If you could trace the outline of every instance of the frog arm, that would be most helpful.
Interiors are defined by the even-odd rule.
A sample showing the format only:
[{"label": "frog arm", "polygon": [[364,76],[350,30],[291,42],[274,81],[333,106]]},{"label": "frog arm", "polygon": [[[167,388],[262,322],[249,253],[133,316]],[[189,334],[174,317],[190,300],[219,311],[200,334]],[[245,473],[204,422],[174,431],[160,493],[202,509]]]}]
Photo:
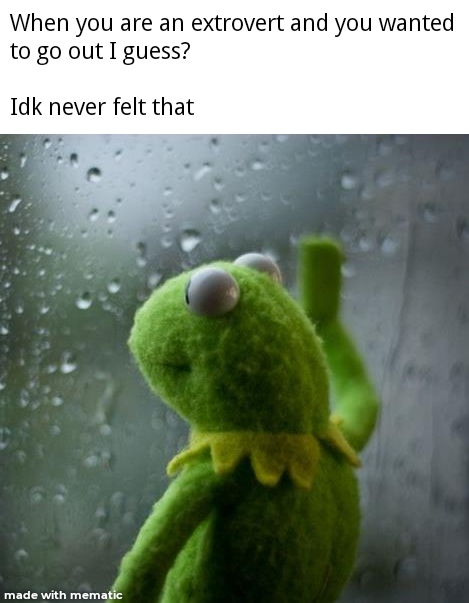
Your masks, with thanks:
[{"label": "frog arm", "polygon": [[328,366],[330,370],[332,387],[335,394],[336,402],[334,413],[336,421],[349,443],[357,450],[361,450],[369,439],[376,422],[379,406],[378,396],[368,376],[363,362],[358,351],[339,318],[342,252],[337,243],[328,238],[306,237],[300,241],[299,258],[299,279],[301,303],[308,316],[315,326],[318,334],[322,340]]},{"label": "frog arm", "polygon": [[167,574],[179,552],[195,529],[209,514],[213,508],[214,498],[217,482],[217,477],[207,463],[198,463],[187,467],[171,484],[161,499],[154,505],[153,510],[141,529],[133,546],[122,560],[118,576],[112,588],[122,595],[122,602],[127,603],[154,603],[161,592]]}]

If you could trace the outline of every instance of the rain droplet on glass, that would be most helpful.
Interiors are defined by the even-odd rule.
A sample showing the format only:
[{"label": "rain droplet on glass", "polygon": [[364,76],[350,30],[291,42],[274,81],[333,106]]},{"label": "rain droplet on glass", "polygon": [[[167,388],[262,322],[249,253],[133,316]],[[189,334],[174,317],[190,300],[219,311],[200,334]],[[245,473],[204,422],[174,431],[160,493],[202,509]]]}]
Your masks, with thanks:
[{"label": "rain droplet on glass", "polygon": [[256,159],[252,161],[250,166],[253,171],[260,171],[264,169],[265,167],[265,163],[258,159]]},{"label": "rain droplet on glass", "polygon": [[102,175],[101,171],[98,167],[93,167],[88,170],[87,175],[87,180],[92,183],[97,183],[101,181]]},{"label": "rain droplet on glass", "polygon": [[210,211],[215,214],[216,214],[220,213],[221,209],[221,204],[219,200],[217,199],[212,199],[210,202],[209,207]]},{"label": "rain droplet on glass", "polygon": [[179,241],[181,249],[185,252],[188,253],[192,252],[200,243],[202,239],[200,232],[194,229],[186,229],[182,231]]},{"label": "rain droplet on glass", "polygon": [[21,204],[22,200],[20,197],[16,197],[12,199],[8,208],[9,213],[14,213],[20,204]]},{"label": "rain droplet on glass", "polygon": [[92,304],[92,297],[90,293],[88,292],[83,292],[76,300],[76,307],[82,310],[87,310]]},{"label": "rain droplet on glass", "polygon": [[89,214],[88,217],[91,222],[95,222],[98,219],[99,215],[99,211],[97,208],[93,208]]},{"label": "rain droplet on glass", "polygon": [[152,290],[156,288],[160,282],[162,278],[162,274],[158,272],[152,272],[148,277],[147,282],[148,288]]},{"label": "rain droplet on glass", "polygon": [[347,191],[356,189],[358,185],[358,178],[352,172],[348,171],[347,171],[342,174],[340,182],[342,189]]},{"label": "rain droplet on glass", "polygon": [[73,356],[68,352],[67,352],[63,354],[62,360],[60,366],[60,370],[62,374],[68,374],[75,371],[77,367],[77,364]]},{"label": "rain droplet on glass", "polygon": [[194,181],[199,181],[212,171],[212,166],[208,163],[206,163],[194,173]]},{"label": "rain droplet on glass", "polygon": [[118,278],[114,278],[108,283],[107,288],[108,292],[112,294],[115,294],[120,290],[121,286],[120,281]]},{"label": "rain droplet on glass", "polygon": [[383,255],[388,256],[393,256],[396,252],[399,247],[399,242],[395,239],[389,236],[385,236],[381,241],[380,245],[380,249]]}]

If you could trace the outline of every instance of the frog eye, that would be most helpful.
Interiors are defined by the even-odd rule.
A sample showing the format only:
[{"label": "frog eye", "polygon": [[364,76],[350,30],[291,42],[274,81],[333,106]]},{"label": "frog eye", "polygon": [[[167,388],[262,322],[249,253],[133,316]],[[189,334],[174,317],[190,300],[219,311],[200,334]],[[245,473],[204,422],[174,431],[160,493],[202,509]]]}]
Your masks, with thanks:
[{"label": "frog eye", "polygon": [[245,266],[261,272],[265,272],[275,281],[280,284],[282,283],[282,278],[280,270],[276,263],[272,259],[265,255],[258,253],[247,253],[237,258],[234,263],[240,266]]},{"label": "frog eye", "polygon": [[188,307],[191,311],[197,314],[209,317],[219,316],[225,314],[234,308],[239,301],[240,293],[238,284],[234,278],[227,272],[221,269],[215,268],[203,268],[193,274],[187,284],[185,292],[185,300]]}]

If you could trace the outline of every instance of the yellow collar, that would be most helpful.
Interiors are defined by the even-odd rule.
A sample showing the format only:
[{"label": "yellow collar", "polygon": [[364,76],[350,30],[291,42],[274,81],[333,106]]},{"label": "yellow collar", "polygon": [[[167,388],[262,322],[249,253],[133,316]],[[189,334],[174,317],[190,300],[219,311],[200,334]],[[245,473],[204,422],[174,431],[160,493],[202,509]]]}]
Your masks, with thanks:
[{"label": "yellow collar", "polygon": [[[224,475],[233,471],[243,458],[249,457],[256,478],[264,486],[276,486],[286,471],[295,485],[308,489],[312,486],[320,454],[320,445],[317,437],[310,434],[280,434],[244,431],[236,432],[195,432],[191,433],[189,446],[170,461],[167,469],[168,475],[172,476],[186,464],[193,460],[206,450],[210,450],[215,474]],[[338,427],[339,420],[334,417],[330,420],[327,430],[320,440],[342,454],[352,466],[359,467],[361,463],[356,453],[346,440]]]}]

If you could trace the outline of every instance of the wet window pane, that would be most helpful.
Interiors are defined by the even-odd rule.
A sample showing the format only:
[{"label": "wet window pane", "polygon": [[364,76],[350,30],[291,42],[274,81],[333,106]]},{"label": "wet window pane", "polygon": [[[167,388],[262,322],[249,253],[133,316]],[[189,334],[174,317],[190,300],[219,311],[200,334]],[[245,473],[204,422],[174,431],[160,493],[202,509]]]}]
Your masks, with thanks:
[{"label": "wet window pane", "polygon": [[2,136],[0,142],[0,384],[1,525],[0,580],[5,591],[90,590],[104,592],[113,582],[118,562],[166,484],[165,464],[185,442],[186,428],[180,420],[150,393],[129,357],[126,342],[135,310],[161,281],[183,269],[217,258],[232,259],[249,250],[267,251],[277,259],[289,288],[295,293],[296,245],[302,232],[327,232],[340,238],[348,254],[343,304],[345,318],[364,354],[384,402],[380,425],[365,455],[360,475],[363,513],[362,537],[356,570],[342,601],[469,601],[469,404],[469,139],[465,137],[225,136],[107,136]]}]

